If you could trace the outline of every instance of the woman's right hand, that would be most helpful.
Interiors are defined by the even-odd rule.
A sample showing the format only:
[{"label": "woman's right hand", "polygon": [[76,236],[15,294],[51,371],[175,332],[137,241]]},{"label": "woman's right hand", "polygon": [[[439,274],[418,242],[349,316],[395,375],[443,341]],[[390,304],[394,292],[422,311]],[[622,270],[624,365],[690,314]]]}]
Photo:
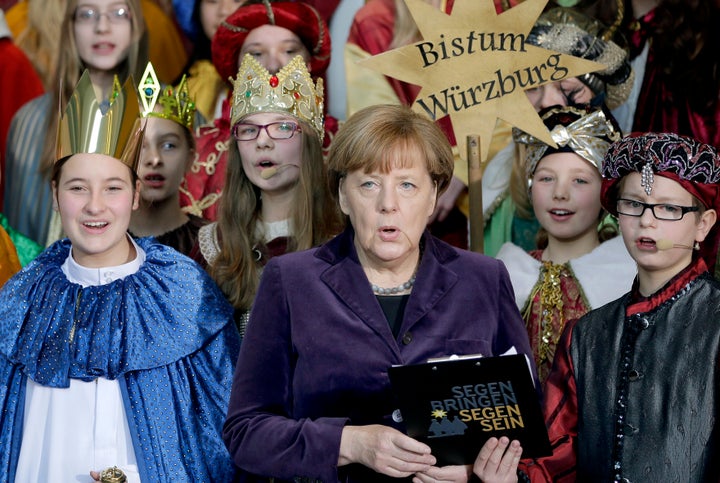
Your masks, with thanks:
[{"label": "woman's right hand", "polygon": [[492,437],[484,444],[479,453],[474,464],[473,469],[474,474],[479,477],[483,483],[515,483],[518,481],[517,474],[517,469],[522,452],[522,448],[517,440],[510,441],[507,437],[504,436],[499,439]]},{"label": "woman's right hand", "polygon": [[436,463],[436,459],[430,453],[430,447],[390,427],[382,425],[369,425],[365,426],[345,426],[342,432],[338,467],[353,463],[359,463],[379,473],[393,477],[407,477],[419,472],[426,471]]}]

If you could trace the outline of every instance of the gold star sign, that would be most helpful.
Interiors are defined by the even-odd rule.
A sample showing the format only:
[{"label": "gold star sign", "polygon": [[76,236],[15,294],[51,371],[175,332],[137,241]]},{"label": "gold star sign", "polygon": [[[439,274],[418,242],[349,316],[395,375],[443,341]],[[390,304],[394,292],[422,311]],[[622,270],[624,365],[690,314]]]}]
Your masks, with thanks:
[{"label": "gold star sign", "polygon": [[447,416],[447,412],[443,410],[437,409],[435,410],[433,410],[431,414],[433,418],[442,418]]},{"label": "gold star sign", "polygon": [[424,113],[434,120],[450,114],[461,157],[465,157],[467,135],[479,135],[481,142],[481,159],[486,159],[496,119],[500,118],[551,145],[556,146],[523,90],[602,69],[604,65],[530,45],[525,40],[548,0],[528,0],[500,14],[496,13],[493,0],[456,0],[451,15],[446,14],[421,0],[405,0],[422,36],[422,41],[374,56],[359,62],[364,66],[399,80],[421,86],[419,94],[412,107],[415,111]]}]

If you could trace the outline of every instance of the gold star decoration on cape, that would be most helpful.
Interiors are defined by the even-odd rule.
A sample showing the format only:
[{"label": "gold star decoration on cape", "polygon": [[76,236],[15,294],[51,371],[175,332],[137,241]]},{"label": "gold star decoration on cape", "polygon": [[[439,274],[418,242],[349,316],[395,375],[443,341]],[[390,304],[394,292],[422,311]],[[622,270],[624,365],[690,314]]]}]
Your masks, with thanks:
[{"label": "gold star decoration on cape", "polygon": [[468,135],[480,135],[481,159],[485,162],[496,121],[499,118],[555,147],[555,143],[525,93],[525,89],[603,69],[605,65],[530,45],[525,40],[548,0],[528,0],[500,14],[496,12],[493,0],[456,0],[451,15],[447,14],[421,0],[405,0],[422,36],[422,41],[383,53],[361,61],[362,65],[385,75],[422,87],[412,108],[435,120],[450,114],[460,156],[466,157],[466,139]]}]

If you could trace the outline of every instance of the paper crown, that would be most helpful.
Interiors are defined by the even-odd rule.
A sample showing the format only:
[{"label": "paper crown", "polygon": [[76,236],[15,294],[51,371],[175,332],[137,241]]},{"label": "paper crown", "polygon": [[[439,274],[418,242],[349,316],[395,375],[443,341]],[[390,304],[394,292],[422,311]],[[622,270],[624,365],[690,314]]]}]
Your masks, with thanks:
[{"label": "paper crown", "polygon": [[129,78],[122,87],[115,76],[113,91],[108,102],[101,103],[97,98],[88,71],[85,70],[67,104],[64,114],[61,109],[56,141],[56,161],[77,153],[103,154],[116,158],[135,171],[142,146],[143,132],[140,128],[139,111],[139,104],[133,80]]},{"label": "paper crown", "polygon": [[323,82],[321,78],[314,84],[302,56],[296,56],[275,75],[270,73],[252,55],[246,54],[239,69],[234,83],[231,122],[232,127],[247,115],[262,112],[272,112],[287,113],[311,125],[322,141],[324,133],[324,120],[323,116],[324,102]]},{"label": "paper crown", "polygon": [[[153,67],[149,61],[138,86],[138,91],[143,108],[141,113],[142,117],[155,117],[172,120],[192,131],[196,106],[189,93],[185,74],[176,88],[169,86],[162,88]],[[163,108],[161,112],[154,111],[157,104]]]}]

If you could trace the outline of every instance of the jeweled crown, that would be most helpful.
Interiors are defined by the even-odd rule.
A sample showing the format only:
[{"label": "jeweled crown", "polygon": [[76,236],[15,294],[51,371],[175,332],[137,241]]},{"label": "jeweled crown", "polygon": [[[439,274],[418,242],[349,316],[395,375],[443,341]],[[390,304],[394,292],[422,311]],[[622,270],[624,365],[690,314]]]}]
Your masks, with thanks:
[{"label": "jeweled crown", "polygon": [[133,80],[129,78],[122,87],[115,77],[114,86],[109,101],[98,101],[88,71],[85,70],[68,102],[63,115],[61,110],[56,139],[56,161],[77,153],[104,154],[118,159],[132,169],[136,169],[142,145],[143,131],[140,127],[139,110],[139,103]]},{"label": "jeweled crown", "polygon": [[310,124],[322,141],[324,134],[324,99],[323,82],[321,78],[314,83],[302,56],[296,56],[276,74],[270,74],[252,55],[246,54],[241,64],[234,82],[231,122],[233,126],[245,116],[259,112],[276,112],[287,113]]},{"label": "jeweled crown", "polygon": [[[143,108],[141,113],[142,117],[157,117],[171,120],[192,130],[196,106],[189,93],[185,75],[181,80],[177,87],[169,86],[163,88],[156,75],[152,63],[148,62],[147,66],[138,86],[138,90]],[[162,112],[154,111],[157,105],[161,106]]]}]

